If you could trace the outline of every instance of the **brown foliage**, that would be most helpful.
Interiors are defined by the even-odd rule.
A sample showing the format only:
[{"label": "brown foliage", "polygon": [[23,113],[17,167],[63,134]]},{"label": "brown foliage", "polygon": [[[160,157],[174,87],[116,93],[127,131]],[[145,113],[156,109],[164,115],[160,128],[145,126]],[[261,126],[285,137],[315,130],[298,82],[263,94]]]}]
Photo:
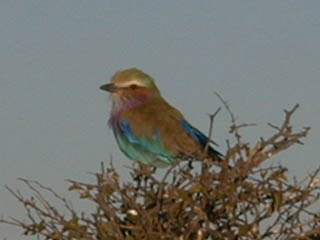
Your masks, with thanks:
[{"label": "brown foliage", "polygon": [[[261,167],[262,162],[297,143],[302,144],[300,140],[308,135],[309,127],[297,132],[293,131],[290,120],[298,105],[289,111],[285,111],[285,118],[281,126],[269,125],[277,132],[267,139],[262,138],[253,146],[243,142],[239,130],[252,124],[237,125],[234,117],[227,104],[221,99],[231,116],[232,125],[229,131],[235,136],[236,144],[228,149],[220,167],[207,160],[195,163],[185,161],[167,170],[163,177],[156,176],[154,169],[136,164],[130,170],[132,180],[121,183],[117,170],[111,165],[106,170],[103,166],[101,173],[96,173],[96,183],[86,183],[70,180],[69,190],[79,192],[81,198],[91,202],[97,207],[94,213],[78,213],[72,207],[71,203],[51,189],[35,181],[24,179],[20,179],[33,193],[33,198],[26,198],[20,192],[7,188],[10,192],[25,208],[28,218],[27,222],[14,218],[2,219],[1,222],[17,226],[27,235],[37,235],[47,239],[58,240],[63,239],[105,240],[164,239],[168,240],[192,239],[196,240],[209,239],[213,240],[228,239],[320,239],[320,215],[311,210],[311,206],[319,200],[320,189],[318,185],[320,168],[300,182],[290,182],[286,176],[287,168],[280,166]],[[43,194],[50,193],[65,206],[64,210],[57,209]],[[212,125],[215,115],[211,115],[210,134],[212,129]]]}]

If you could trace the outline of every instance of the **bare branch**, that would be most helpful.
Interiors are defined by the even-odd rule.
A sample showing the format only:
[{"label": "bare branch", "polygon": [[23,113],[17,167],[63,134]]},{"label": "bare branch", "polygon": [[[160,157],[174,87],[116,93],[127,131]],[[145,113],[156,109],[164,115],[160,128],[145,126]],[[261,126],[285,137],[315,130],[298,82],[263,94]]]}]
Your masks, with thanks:
[{"label": "bare branch", "polygon": [[[45,186],[36,181],[19,178],[31,194],[28,198],[22,192],[6,187],[9,193],[25,208],[26,221],[16,218],[0,219],[0,223],[12,225],[22,229],[25,235],[36,236],[40,239],[63,240],[102,240],[115,239],[124,240],[147,239],[236,240],[276,239],[283,240],[314,240],[320,237],[320,212],[315,210],[320,198],[320,167],[301,180],[289,181],[286,175],[289,170],[283,166],[262,166],[263,162],[297,144],[301,144],[303,139],[308,135],[310,128],[306,127],[296,131],[291,124],[291,119],[298,106],[294,106],[291,110],[285,110],[285,117],[281,125],[268,124],[274,132],[271,136],[259,139],[255,144],[243,142],[239,129],[254,125],[245,123],[238,125],[229,105],[220,95],[216,94],[225,106],[231,118],[230,130],[235,141],[227,140],[228,149],[223,161],[228,166],[221,169],[209,162],[196,161],[190,166],[193,159],[188,159],[158,174],[154,168],[136,163],[126,169],[130,172],[131,180],[121,183],[120,176],[111,161],[107,168],[101,162],[101,172],[94,174],[95,181],[90,183],[68,180],[69,190],[79,192],[79,198],[95,206],[94,213],[79,213],[73,209],[72,204],[53,189]],[[214,120],[221,108],[210,116],[209,137],[206,149],[212,136]]]}]

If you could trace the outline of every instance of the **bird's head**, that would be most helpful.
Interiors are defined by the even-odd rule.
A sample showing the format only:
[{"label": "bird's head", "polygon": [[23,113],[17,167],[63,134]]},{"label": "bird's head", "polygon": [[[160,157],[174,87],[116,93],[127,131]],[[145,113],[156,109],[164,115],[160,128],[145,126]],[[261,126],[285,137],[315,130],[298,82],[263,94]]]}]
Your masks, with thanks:
[{"label": "bird's head", "polygon": [[151,97],[160,96],[160,93],[152,77],[140,70],[135,68],[128,69],[116,72],[113,76],[110,83],[101,86],[100,89],[110,92],[113,101],[116,105],[119,104],[125,103],[129,101],[139,100],[139,99],[143,101]]}]

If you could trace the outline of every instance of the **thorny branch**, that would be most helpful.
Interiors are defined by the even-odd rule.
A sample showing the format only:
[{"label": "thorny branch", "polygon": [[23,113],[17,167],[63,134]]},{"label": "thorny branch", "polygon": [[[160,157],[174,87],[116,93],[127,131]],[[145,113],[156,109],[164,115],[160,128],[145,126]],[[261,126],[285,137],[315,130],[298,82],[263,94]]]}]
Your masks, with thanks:
[{"label": "thorny branch", "polygon": [[[224,169],[219,172],[213,163],[205,163],[207,168],[193,168],[185,161],[176,166],[170,167],[162,177],[157,176],[155,169],[137,164],[129,169],[131,176],[130,181],[121,183],[119,174],[112,164],[106,169],[102,163],[101,173],[96,173],[96,183],[87,183],[71,180],[69,190],[78,192],[80,199],[86,200],[96,206],[96,212],[85,214],[75,210],[70,202],[50,188],[44,186],[35,180],[19,179],[31,191],[31,197],[26,196],[17,190],[7,187],[8,191],[23,205],[26,211],[26,221],[15,218],[3,218],[0,222],[16,226],[23,230],[25,235],[37,235],[43,239],[62,240],[78,239],[89,240],[103,240],[116,239],[123,240],[146,239],[217,240],[228,239],[237,240],[248,239],[311,240],[320,239],[320,212],[315,210],[315,203],[319,204],[320,192],[320,167],[301,181],[289,181],[286,175],[288,169],[282,166],[261,167],[261,163],[296,144],[302,144],[302,139],[307,136],[310,128],[308,127],[296,132],[291,125],[291,119],[299,105],[285,112],[285,117],[282,125],[268,124],[276,132],[268,138],[261,138],[252,146],[241,139],[240,129],[253,125],[245,123],[238,125],[229,105],[217,94],[231,117],[230,133],[234,134],[236,141],[234,146],[229,146],[224,158]],[[214,119],[220,109],[210,117],[209,139],[211,138]],[[60,207],[54,206],[49,197],[59,201]]]},{"label": "thorny branch", "polygon": [[204,152],[207,153],[209,145],[211,144],[209,143],[213,143],[215,144],[212,140],[213,126],[215,118],[220,111],[222,109],[219,107],[214,114],[209,114],[209,119],[210,119],[209,123],[209,127],[208,140],[206,145],[205,148]]}]

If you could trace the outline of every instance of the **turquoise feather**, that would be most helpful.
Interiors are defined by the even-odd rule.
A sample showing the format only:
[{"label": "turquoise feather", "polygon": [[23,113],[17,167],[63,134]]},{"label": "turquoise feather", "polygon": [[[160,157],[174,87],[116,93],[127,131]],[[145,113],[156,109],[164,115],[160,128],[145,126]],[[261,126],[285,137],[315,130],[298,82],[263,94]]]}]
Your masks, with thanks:
[{"label": "turquoise feather", "polygon": [[130,159],[138,160],[145,164],[152,165],[158,167],[162,167],[172,163],[173,158],[174,160],[174,155],[165,149],[160,137],[159,132],[155,131],[153,135],[153,139],[150,140],[143,136],[138,139],[133,132],[128,121],[127,120],[123,120],[119,122],[119,130],[114,130],[115,137],[119,146],[121,151]]}]

